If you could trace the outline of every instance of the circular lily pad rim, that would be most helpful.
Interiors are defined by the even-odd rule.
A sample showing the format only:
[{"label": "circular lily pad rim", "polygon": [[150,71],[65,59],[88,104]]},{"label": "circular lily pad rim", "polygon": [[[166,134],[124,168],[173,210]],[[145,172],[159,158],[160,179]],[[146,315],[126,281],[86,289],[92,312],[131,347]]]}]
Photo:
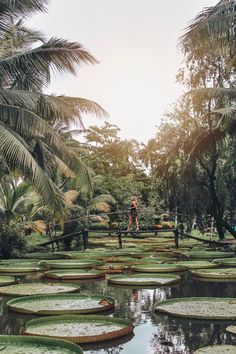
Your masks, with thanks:
[{"label": "circular lily pad rim", "polygon": [[48,260],[41,260],[38,264],[40,266],[41,266],[40,262],[44,262],[46,263],[41,265],[47,265],[47,268],[53,269],[57,269],[61,270],[66,269],[81,269],[92,268],[102,264],[105,263],[99,260],[93,260],[87,259],[89,260],[83,259],[84,260],[72,259],[66,259],[58,260],[54,259],[56,260],[49,260],[51,262],[48,262]]},{"label": "circular lily pad rim", "polygon": [[[187,253],[184,254],[191,259],[210,259],[231,258],[235,255],[234,254],[233,252],[209,251],[201,251],[191,252],[191,251]],[[214,255],[213,256],[213,257],[210,256]],[[222,258],[221,256],[222,254]]]},{"label": "circular lily pad rim", "polygon": [[162,305],[176,303],[194,301],[209,301],[209,300],[214,302],[227,301],[236,301],[235,298],[230,298],[210,297],[186,297],[184,298],[174,298],[161,301],[158,302],[154,304],[155,311],[161,313],[167,314],[175,317],[188,318],[200,319],[213,320],[235,320],[236,318],[236,314],[232,316],[223,317],[221,316],[210,316],[206,317],[201,315],[187,315],[174,313],[170,311],[158,308],[159,305]]},{"label": "circular lily pad rim", "polygon": [[21,266],[17,267],[14,267],[14,265],[6,264],[2,265],[0,265],[0,274],[5,273],[26,273],[43,271],[49,269],[46,267],[41,267],[36,265],[31,267],[25,267],[25,268]]},{"label": "circular lily pad rim", "polygon": [[[13,286],[19,285],[20,286],[32,286],[32,284],[50,285],[57,286],[72,287],[75,289],[57,293],[54,294],[72,293],[78,292],[80,291],[80,287],[78,284],[59,282],[61,283],[56,283],[56,282],[54,283],[32,283],[14,284]],[[5,287],[0,287],[0,291],[0,295],[13,296],[35,296],[31,294],[29,294],[16,293],[2,292],[1,290]],[[11,286],[9,285],[10,286],[6,286],[6,290]]]},{"label": "circular lily pad rim", "polygon": [[[17,282],[14,276],[6,275],[0,275],[0,286],[4,286],[11,285],[15,284]],[[4,279],[8,278],[8,280],[4,281],[3,278],[6,278]]]},{"label": "circular lily pad rim", "polygon": [[[235,279],[236,281],[236,268],[220,268],[218,269],[204,269],[191,271],[190,274],[198,278],[219,279],[226,279],[224,280],[231,279]],[[228,270],[234,270],[234,273],[228,273],[227,272]],[[215,274],[212,274],[212,272],[215,272]],[[222,272],[226,272],[227,273],[225,273]],[[219,271],[221,272],[216,272]]]},{"label": "circular lily pad rim", "polygon": [[[188,267],[189,270],[196,269],[208,269],[217,268],[218,266],[217,264],[210,262],[206,260],[188,260],[184,261],[179,261],[175,264],[180,265],[182,265]],[[202,265],[200,263],[206,263]]]},{"label": "circular lily pad rim", "polygon": [[[188,268],[186,267],[179,266],[175,264],[170,263],[158,264],[149,263],[151,264],[146,263],[148,264],[136,265],[131,267],[132,270],[136,272],[156,273],[164,273],[181,272],[188,271]],[[171,266],[175,266],[176,267],[171,267]],[[169,268],[167,267],[170,266]],[[157,268],[160,267],[159,269]]]},{"label": "circular lily pad rim", "polygon": [[[163,284],[159,283],[156,281],[155,282],[149,281],[139,282],[125,281],[119,280],[119,279],[127,277],[130,278],[143,278],[147,277],[148,278],[152,277],[155,278],[160,277],[160,275],[154,274],[153,273],[149,274],[143,273],[144,274],[140,274],[124,275],[112,276],[108,278],[108,283],[112,284],[121,285],[135,286],[136,285],[140,286],[145,285],[152,285],[165,286],[167,285],[176,283],[180,281],[180,276],[176,275],[161,273],[161,276],[168,278],[172,278],[172,280],[167,283]],[[175,279],[173,279],[174,276]]]},{"label": "circular lily pad rim", "polygon": [[[85,294],[77,294],[63,293],[61,294],[41,295],[37,295],[25,296],[18,298],[10,300],[7,303],[8,308],[15,312],[22,313],[40,315],[56,315],[83,314],[101,312],[109,310],[114,309],[115,305],[115,300],[111,297],[98,294],[91,295]],[[75,299],[77,300],[87,298],[93,300],[106,300],[108,304],[102,307],[97,307],[81,309],[61,310],[52,310],[54,309],[42,310],[37,311],[26,309],[19,306],[25,302],[30,302],[48,300],[53,300],[54,297],[56,301],[63,297],[63,300],[69,299],[67,300]]]},{"label": "circular lily pad rim", "polygon": [[[50,338],[59,338],[77,343],[91,343],[115,339],[132,333],[134,328],[132,324],[126,320],[120,318],[103,316],[101,315],[65,315],[61,316],[43,317],[38,319],[34,319],[29,321],[25,324],[25,328],[23,329],[22,334],[31,336],[31,333],[29,327],[33,328],[38,326],[52,322],[61,322],[65,323],[67,321],[72,321],[89,322],[89,323],[98,321],[107,322],[112,322],[119,325],[119,324],[123,326],[121,329],[100,335],[78,336],[65,336],[67,337],[60,336],[45,336]],[[34,332],[34,336],[45,337],[44,335],[36,335]]]},{"label": "circular lily pad rim", "polygon": [[0,345],[3,344],[10,344],[14,345],[15,343],[19,348],[19,345],[26,344],[41,345],[46,347],[49,346],[54,347],[54,346],[58,349],[62,348],[63,349],[71,350],[71,353],[76,354],[82,354],[84,353],[82,349],[82,348],[75,344],[68,341],[62,340],[64,339],[60,339],[45,337],[32,336],[12,335],[0,335]]},{"label": "circular lily pad rim", "polygon": [[[226,327],[226,331],[232,334],[236,335],[236,325],[230,325]],[[235,332],[230,329],[233,327],[235,328]]]},{"label": "circular lily pad rim", "polygon": [[[89,279],[100,278],[105,277],[105,272],[104,272],[93,270],[85,272],[84,271],[84,275],[77,275],[76,276],[75,271],[78,270],[78,272],[81,272],[81,269],[77,269],[76,268],[68,271],[59,269],[60,270],[56,271],[58,270],[48,271],[43,274],[48,278],[57,279],[67,280],[65,279]],[[56,275],[60,273],[62,274],[60,275]],[[74,273],[70,275],[69,274],[69,273]]]},{"label": "circular lily pad rim", "polygon": [[[229,348],[233,348],[233,346],[236,350],[236,345],[226,345],[228,344],[224,345],[223,344],[221,345],[216,345],[208,346],[200,348],[193,352],[195,353],[192,354],[206,354],[209,352],[206,350],[211,349],[213,349],[218,348],[222,350],[226,349],[226,347]],[[212,350],[211,352],[208,353],[213,354]],[[223,354],[226,352],[222,352]],[[204,349],[204,353],[203,351]]]}]

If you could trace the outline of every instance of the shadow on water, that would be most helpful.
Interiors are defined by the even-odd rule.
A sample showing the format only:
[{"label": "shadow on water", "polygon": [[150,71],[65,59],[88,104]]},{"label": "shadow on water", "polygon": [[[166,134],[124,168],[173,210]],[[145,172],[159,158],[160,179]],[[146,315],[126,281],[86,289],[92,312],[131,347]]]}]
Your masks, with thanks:
[{"label": "shadow on water", "polygon": [[[131,321],[134,326],[134,336],[123,337],[115,341],[104,342],[82,346],[86,354],[120,354],[134,354],[138,353],[147,354],[192,354],[197,348],[214,344],[236,344],[236,337],[225,331],[226,326],[234,321],[211,321],[186,319],[154,313],[154,304],[159,301],[176,297],[198,297],[203,296],[232,297],[236,297],[236,282],[220,282],[202,281],[195,279],[185,273],[181,275],[181,283],[165,286],[144,288],[140,287],[131,287],[107,285],[104,279],[85,281],[69,281],[80,285],[81,289],[81,293],[111,295],[116,301],[116,308],[114,316],[123,318]],[[0,297],[0,330],[1,334],[19,334],[20,330],[25,324],[29,320],[37,316],[18,314],[7,309],[6,303],[11,297]],[[42,277],[42,274],[34,274],[18,275],[20,282],[47,282],[47,279]],[[110,316],[113,314],[106,314]]]}]

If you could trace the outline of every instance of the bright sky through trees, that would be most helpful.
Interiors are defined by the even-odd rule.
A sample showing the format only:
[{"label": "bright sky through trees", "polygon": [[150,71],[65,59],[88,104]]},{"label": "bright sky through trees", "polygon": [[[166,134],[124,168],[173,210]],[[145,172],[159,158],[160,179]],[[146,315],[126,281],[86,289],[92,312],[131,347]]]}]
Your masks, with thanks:
[{"label": "bright sky through trees", "polygon": [[[177,46],[179,38],[187,24],[192,19],[205,7],[216,5],[217,0],[173,0],[169,3],[158,0],[51,0],[48,14],[41,14],[34,17],[30,23],[34,27],[40,29],[49,36],[62,37],[82,43],[100,61],[100,65],[81,67],[76,78],[69,75],[59,76],[53,80],[48,92],[91,98],[101,104],[110,113],[110,123],[117,124],[122,130],[120,135],[124,138],[133,138],[144,142],[155,136],[156,126],[160,123],[161,117],[166,110],[182,92],[182,88],[175,83],[175,76],[181,64],[182,56]],[[99,124],[98,120],[85,118],[85,125],[94,124]]]}]

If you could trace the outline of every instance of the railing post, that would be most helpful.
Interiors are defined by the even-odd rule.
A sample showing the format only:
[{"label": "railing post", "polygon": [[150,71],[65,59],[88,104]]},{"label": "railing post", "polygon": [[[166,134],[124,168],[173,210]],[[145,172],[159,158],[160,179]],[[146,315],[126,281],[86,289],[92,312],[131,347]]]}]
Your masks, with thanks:
[{"label": "railing post", "polygon": [[175,248],[178,249],[179,247],[179,233],[178,229],[176,229],[174,230],[175,244]]},{"label": "railing post", "polygon": [[120,229],[118,231],[118,238],[119,244],[119,248],[122,249],[122,236],[121,238],[122,235]]},{"label": "railing post", "polygon": [[83,229],[82,234],[83,239],[83,243],[84,251],[88,248],[88,231],[87,229]]}]

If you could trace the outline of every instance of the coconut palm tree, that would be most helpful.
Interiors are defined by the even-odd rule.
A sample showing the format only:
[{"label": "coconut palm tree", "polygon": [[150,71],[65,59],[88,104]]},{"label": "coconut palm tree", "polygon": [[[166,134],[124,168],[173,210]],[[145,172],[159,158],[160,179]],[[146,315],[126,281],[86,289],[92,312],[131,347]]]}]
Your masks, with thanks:
[{"label": "coconut palm tree", "polygon": [[[10,170],[18,169],[25,177],[29,179],[42,198],[43,203],[49,205],[55,210],[63,214],[65,207],[62,194],[53,181],[57,168],[71,171],[71,175],[79,175],[83,181],[88,181],[88,174],[85,167],[81,162],[75,152],[68,148],[60,136],[51,125],[61,121],[67,124],[73,122],[82,123],[81,114],[91,112],[97,115],[106,115],[105,111],[95,102],[84,99],[73,97],[44,95],[41,90],[49,84],[52,71],[61,73],[68,72],[75,74],[77,66],[83,63],[94,64],[98,61],[85,49],[78,43],[69,42],[60,38],[52,38],[46,41],[40,32],[27,29],[19,17],[28,15],[39,10],[45,10],[48,1],[42,0],[26,0],[20,1],[12,0],[8,2],[1,0],[0,5],[0,154],[8,166]],[[40,44],[35,46],[35,42]]]},{"label": "coconut palm tree", "polygon": [[236,62],[235,31],[236,12],[235,9],[235,0],[221,0],[214,6],[203,9],[201,13],[197,15],[187,28],[185,33],[181,39],[181,44],[188,57],[197,59],[201,56],[203,51],[209,51],[220,54],[223,54],[227,59],[229,66],[235,66]]}]

